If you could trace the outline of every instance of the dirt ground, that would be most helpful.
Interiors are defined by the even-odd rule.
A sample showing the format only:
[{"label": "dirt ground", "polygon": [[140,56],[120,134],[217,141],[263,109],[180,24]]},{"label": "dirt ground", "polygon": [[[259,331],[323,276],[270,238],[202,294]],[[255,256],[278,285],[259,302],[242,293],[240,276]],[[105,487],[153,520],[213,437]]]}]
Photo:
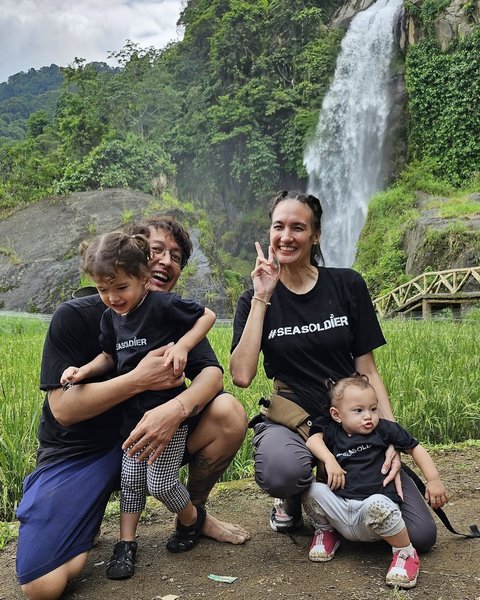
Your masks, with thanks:
[{"label": "dirt ground", "polygon": [[[172,529],[172,519],[165,509],[159,507],[139,529],[139,547],[135,576],[127,581],[110,581],[105,576],[105,563],[108,559],[117,534],[116,518],[104,521],[99,544],[92,552],[83,575],[69,585],[61,600],[178,600],[239,598],[252,600],[303,599],[317,598],[363,600],[383,599],[480,600],[480,539],[465,539],[448,532],[438,520],[438,541],[432,551],[421,557],[421,570],[417,587],[407,592],[399,592],[386,587],[384,579],[390,560],[390,551],[383,543],[371,544],[343,543],[334,560],[327,563],[313,563],[308,560],[308,548],[312,531],[307,527],[293,537],[273,533],[267,524],[272,500],[261,492],[253,481],[247,480],[239,484],[218,486],[207,508],[218,517],[239,523],[250,531],[252,539],[243,546],[221,544],[205,538],[188,554],[170,555],[163,546]],[[445,511],[458,531],[468,532],[470,523],[480,525],[480,447],[458,449],[434,452],[434,456],[451,497]],[[14,576],[15,543],[10,543],[0,555],[0,600],[19,600],[23,598]],[[209,574],[237,577],[233,583],[216,582],[208,578]]]}]

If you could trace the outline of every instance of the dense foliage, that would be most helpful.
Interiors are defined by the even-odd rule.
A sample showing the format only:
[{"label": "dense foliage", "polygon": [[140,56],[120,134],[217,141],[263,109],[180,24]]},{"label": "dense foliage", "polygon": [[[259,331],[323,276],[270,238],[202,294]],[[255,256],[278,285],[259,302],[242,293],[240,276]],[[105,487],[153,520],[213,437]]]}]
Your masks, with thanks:
[{"label": "dense foliage", "polygon": [[26,73],[22,72],[9,77],[7,82],[0,83],[0,147],[14,140],[21,140],[26,134],[26,121],[31,114],[37,111],[45,111],[49,116],[53,115],[63,77],[60,68],[54,64],[49,67],[44,67],[38,70],[31,69]]},{"label": "dense foliage", "polygon": [[409,97],[409,108],[411,125],[409,147],[411,155],[417,159],[427,157],[435,159],[440,170],[453,184],[462,184],[469,180],[473,174],[480,173],[480,104],[477,100],[480,96],[480,26],[471,35],[459,38],[446,49],[442,51],[433,37],[427,37],[422,41],[409,49],[406,65],[406,84]]},{"label": "dense foliage", "polygon": [[0,207],[33,200],[43,195],[102,187],[125,186],[148,190],[152,179],[166,177],[172,190],[175,176],[176,192],[181,198],[219,209],[215,214],[224,216],[226,230],[237,214],[244,215],[263,197],[276,189],[285,181],[296,182],[305,175],[302,160],[304,141],[308,131],[314,127],[322,99],[333,70],[342,32],[328,29],[326,23],[339,0],[263,0],[193,0],[185,5],[180,21],[185,30],[184,40],[163,50],[142,49],[130,42],[121,50],[113,54],[121,68],[114,74],[100,71],[80,60],[62,71],[64,79],[54,115],[42,110],[30,116],[31,124],[24,139],[0,150]]}]

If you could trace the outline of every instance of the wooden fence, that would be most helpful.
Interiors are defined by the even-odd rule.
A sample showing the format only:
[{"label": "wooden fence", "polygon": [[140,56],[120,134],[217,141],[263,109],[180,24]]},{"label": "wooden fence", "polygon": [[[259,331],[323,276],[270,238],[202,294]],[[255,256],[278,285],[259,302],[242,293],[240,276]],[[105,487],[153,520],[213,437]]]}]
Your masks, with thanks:
[{"label": "wooden fence", "polygon": [[454,311],[461,311],[462,305],[480,301],[480,266],[423,273],[410,281],[397,287],[388,293],[374,300],[374,305],[378,314],[382,317],[386,317],[401,313],[409,313],[421,311],[423,317],[428,317],[433,309],[449,307]]}]

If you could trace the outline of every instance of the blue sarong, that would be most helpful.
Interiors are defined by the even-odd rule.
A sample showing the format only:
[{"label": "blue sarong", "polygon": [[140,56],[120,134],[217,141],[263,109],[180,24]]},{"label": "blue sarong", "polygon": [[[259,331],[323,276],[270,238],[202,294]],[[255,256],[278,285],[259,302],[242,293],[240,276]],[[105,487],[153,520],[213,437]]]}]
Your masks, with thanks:
[{"label": "blue sarong", "polygon": [[17,517],[20,522],[16,562],[16,574],[21,585],[36,579],[52,571],[77,555],[92,549],[94,538],[100,527],[111,492],[119,489],[122,451],[119,445],[108,451],[41,465],[24,479],[23,496],[17,510]]}]

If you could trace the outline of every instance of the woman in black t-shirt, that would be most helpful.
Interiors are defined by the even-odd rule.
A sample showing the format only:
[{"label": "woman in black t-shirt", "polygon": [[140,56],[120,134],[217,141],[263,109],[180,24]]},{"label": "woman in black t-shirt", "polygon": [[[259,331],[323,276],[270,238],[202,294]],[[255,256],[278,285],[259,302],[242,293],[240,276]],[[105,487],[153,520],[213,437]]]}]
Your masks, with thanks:
[{"label": "woman in black t-shirt", "polygon": [[[274,198],[269,215],[271,219],[269,251],[266,258],[258,242],[256,264],[252,273],[253,289],[246,292],[239,299],[235,316],[230,370],[235,384],[240,387],[248,387],[256,375],[259,355],[263,353],[266,376],[274,380],[274,387],[314,418],[328,410],[329,400],[324,381],[329,378],[336,380],[356,372],[365,374],[376,391],[382,418],[395,421],[387,392],[375,364],[373,350],[385,343],[365,282],[359,274],[351,269],[319,267],[322,258],[319,245],[322,209],[319,200],[311,195],[283,191]],[[314,459],[300,435],[284,426],[262,417],[254,426],[255,475],[258,485],[276,499],[270,520],[271,529],[280,532],[289,532],[302,524],[300,496],[312,484]],[[436,538],[435,524],[414,484],[402,472],[402,482],[404,494],[403,515],[415,546],[422,551],[432,546]],[[400,462],[394,450],[388,452],[383,468],[387,483],[398,473]]]}]

